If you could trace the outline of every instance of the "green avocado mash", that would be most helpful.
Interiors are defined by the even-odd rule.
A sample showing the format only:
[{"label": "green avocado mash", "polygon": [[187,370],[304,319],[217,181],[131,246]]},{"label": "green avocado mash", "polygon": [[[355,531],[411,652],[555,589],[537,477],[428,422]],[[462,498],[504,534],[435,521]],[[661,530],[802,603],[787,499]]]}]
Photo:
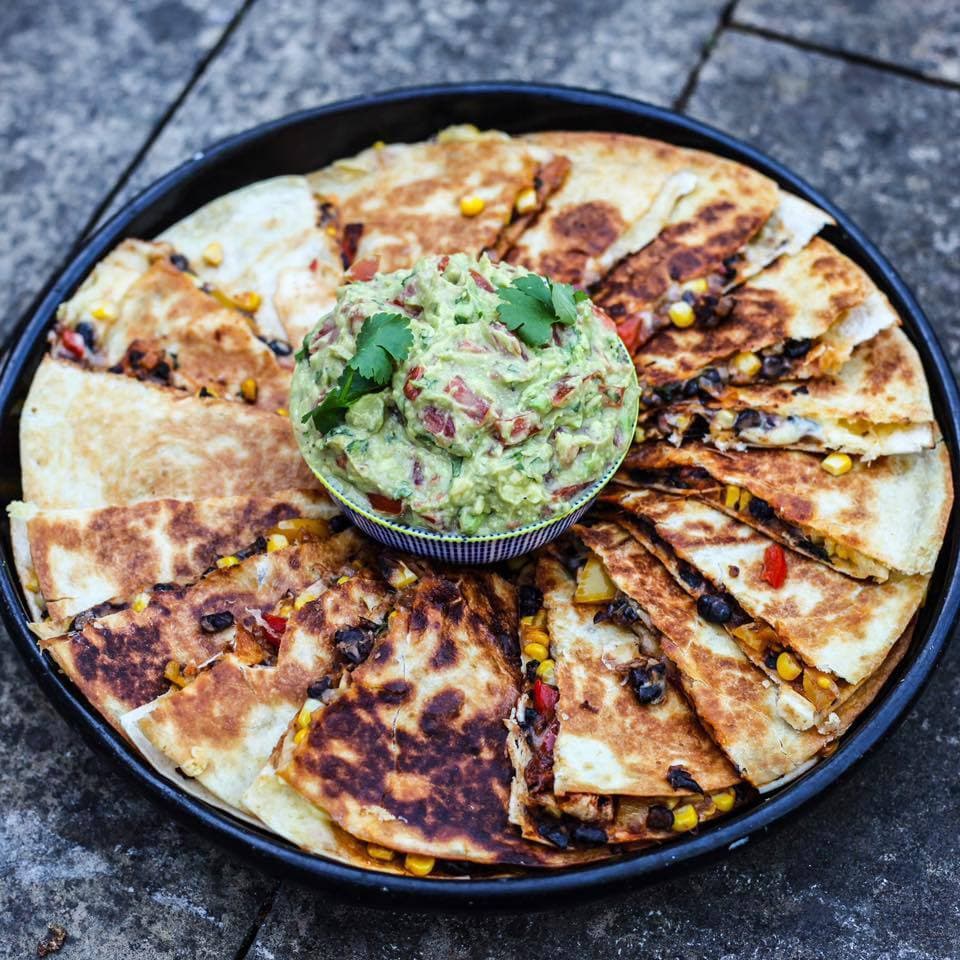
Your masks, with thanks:
[{"label": "green avocado mash", "polygon": [[[452,533],[473,535],[505,532],[546,519],[562,511],[618,461],[634,436],[639,396],[635,371],[611,323],[585,296],[507,264],[458,254],[422,259],[414,267],[341,287],[335,307],[305,339],[293,380],[290,411],[304,458],[316,472],[348,496],[404,523]],[[520,289],[543,293],[541,303]]]}]

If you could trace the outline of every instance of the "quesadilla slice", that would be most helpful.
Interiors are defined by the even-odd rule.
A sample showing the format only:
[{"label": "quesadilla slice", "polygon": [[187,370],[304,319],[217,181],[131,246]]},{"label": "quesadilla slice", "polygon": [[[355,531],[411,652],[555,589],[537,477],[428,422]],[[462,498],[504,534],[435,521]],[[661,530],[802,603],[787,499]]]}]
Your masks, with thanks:
[{"label": "quesadilla slice", "polygon": [[900,327],[889,327],[857,347],[836,377],[765,385],[729,386],[714,400],[695,399],[675,404],[667,411],[652,410],[641,416],[639,439],[667,439],[676,445],[685,440],[698,440],[723,449],[752,446],[839,452],[872,460],[880,456],[914,453],[934,446],[937,436],[929,393],[919,356]]},{"label": "quesadilla slice", "polygon": [[524,628],[523,670],[528,682],[511,729],[510,753],[516,768],[510,815],[528,838],[566,848],[584,843],[621,843],[670,838],[732,808],[743,796],[736,773],[700,725],[667,669],[656,632],[641,618],[634,605],[577,602],[576,580],[559,560],[546,555],[538,561],[536,581],[543,598],[543,625]]},{"label": "quesadilla slice", "polygon": [[836,477],[822,468],[820,456],[798,451],[753,449],[720,451],[696,442],[680,446],[643,444],[633,448],[617,478],[622,484],[643,486],[679,496],[694,496],[750,525],[790,549],[831,566],[849,576],[886,580],[893,571],[905,574],[932,573],[946,528],[953,499],[949,454],[943,441],[930,451],[853,463],[849,471]]},{"label": "quesadilla slice", "polygon": [[609,854],[602,850],[565,853],[523,840],[507,818],[512,767],[506,755],[506,721],[519,694],[514,590],[496,574],[458,573],[453,577],[426,577],[413,588],[409,609],[397,608],[366,661],[351,672],[349,685],[330,703],[313,711],[305,737],[278,774],[303,796],[328,813],[347,832],[369,843],[423,857],[532,866],[558,866]]},{"label": "quesadilla slice", "polygon": [[909,645],[910,629],[899,639],[882,667],[839,709],[836,723],[824,734],[812,728],[799,732],[779,714],[777,688],[754,666],[724,629],[699,617],[695,600],[682,590],[660,562],[635,537],[615,524],[603,523],[591,528],[577,528],[582,540],[601,558],[608,574],[619,589],[638,604],[661,635],[661,643],[666,656],[677,666],[685,694],[702,722],[742,776],[759,789],[800,772],[851,725],[885,683]]},{"label": "quesadilla slice", "polygon": [[192,586],[152,590],[125,610],[97,618],[97,609],[75,619],[71,633],[46,647],[59,666],[110,723],[119,728],[119,716],[160,696],[173,684],[180,686],[204,664],[236,643],[239,625],[249,630],[266,614],[275,615],[279,608],[317,581],[332,582],[363,546],[359,535],[350,530],[322,542],[307,542],[271,552],[255,553],[235,565],[215,570]]},{"label": "quesadilla slice", "polygon": [[89,371],[47,358],[43,360],[33,380],[21,417],[20,429],[23,499],[45,509],[88,508],[167,498],[193,498],[248,495],[252,488],[267,493],[292,489],[319,489],[319,483],[302,460],[287,417],[220,400],[190,396],[114,374]]},{"label": "quesadilla slice", "polygon": [[876,335],[880,330],[900,323],[888,301],[856,264],[822,240],[816,238],[795,255],[781,257],[775,264],[720,299],[687,291],[682,302],[693,311],[690,326],[671,325],[654,336],[634,355],[645,403],[648,407],[683,396],[718,397],[727,384],[743,385],[759,381],[795,380],[836,374],[849,359],[856,345]]},{"label": "quesadilla slice", "polygon": [[496,131],[479,131],[469,125],[442,130],[435,139],[417,143],[378,144],[349,159],[340,160],[308,176],[313,191],[336,212],[343,260],[355,275],[358,269],[389,271],[411,266],[422,255],[467,252],[478,255],[485,250],[498,248],[502,231],[514,235],[541,206],[550,190],[560,185],[567,164],[547,149]]},{"label": "quesadilla slice", "polygon": [[253,183],[213,200],[163,232],[158,239],[172,245],[188,262],[189,268],[230,304],[250,313],[257,331],[277,354],[292,366],[292,350],[333,304],[335,292],[343,277],[334,233],[306,178],[299,176],[283,176]]},{"label": "quesadilla slice", "polygon": [[893,575],[881,584],[852,579],[800,554],[790,553],[758,531],[697,500],[666,497],[651,491],[635,491],[619,496],[619,505],[642,520],[640,527],[624,523],[665,566],[696,601],[701,616],[728,629],[749,658],[778,685],[780,713],[797,729],[834,724],[836,708],[871,674],[878,669],[922,602],[930,577]]},{"label": "quesadilla slice", "polygon": [[322,493],[292,490],[269,496],[145,501],[134,505],[66,510],[42,510],[20,501],[9,506],[11,528],[22,524],[27,550],[26,563],[48,616],[57,621],[105,602],[127,603],[139,592],[156,584],[185,584],[195,581],[216,564],[230,565],[238,553],[261,537],[280,534],[289,540],[327,536],[327,521],[338,515],[338,508]]}]

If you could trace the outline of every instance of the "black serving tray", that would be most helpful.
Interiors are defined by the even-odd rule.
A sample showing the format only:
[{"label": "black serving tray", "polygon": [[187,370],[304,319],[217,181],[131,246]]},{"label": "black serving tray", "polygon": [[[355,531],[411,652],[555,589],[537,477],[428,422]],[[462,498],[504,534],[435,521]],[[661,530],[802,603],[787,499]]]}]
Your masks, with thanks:
[{"label": "black serving tray", "polygon": [[[563,87],[514,83],[481,83],[405,89],[310,109],[259,126],[213,145],[152,184],[88,239],[18,328],[0,371],[0,488],[4,501],[20,496],[18,441],[19,413],[59,303],[70,297],[97,262],[125,236],[149,238],[213,198],[253,181],[281,174],[305,173],[378,141],[417,141],[450,124],[469,122],[514,133],[548,129],[585,129],[628,132],[714,152],[748,164],[829,212],[837,221],[827,238],[865,269],[891,300],[922,358],[939,422],[950,451],[954,476],[960,476],[960,402],[955,381],[929,322],[896,271],[845,214],[791,171],[749,146],[706,125],[661,108],[622,97]],[[505,879],[435,880],[390,876],[344,866],[309,854],[200,802],[161,777],[101,718],[38,647],[27,626],[28,617],[14,569],[5,513],[0,524],[0,608],[12,641],[48,697],[72,727],[94,747],[110,756],[143,790],[184,823],[270,871],[324,890],[328,895],[381,907],[527,909],[555,907],[562,898],[595,896],[659,878],[708,857],[719,856],[788,817],[822,793],[874,747],[901,721],[938,663],[960,605],[960,586],[956,577],[960,539],[953,515],[911,649],[881,694],[842,741],[836,753],[781,790],[698,832],[610,863]]]}]

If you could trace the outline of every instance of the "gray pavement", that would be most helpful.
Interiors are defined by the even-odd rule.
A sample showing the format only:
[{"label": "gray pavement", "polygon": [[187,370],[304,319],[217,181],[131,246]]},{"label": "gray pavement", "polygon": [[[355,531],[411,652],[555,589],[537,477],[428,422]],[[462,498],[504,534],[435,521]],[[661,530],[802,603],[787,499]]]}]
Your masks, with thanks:
[{"label": "gray pavement", "polygon": [[[648,3],[557,0],[547,3],[387,0],[381,5],[274,0],[204,4],[194,0],[9,3],[0,7],[0,121],[5,148],[0,154],[0,335],[4,334],[89,226],[204,143],[290,110],[357,93],[428,80],[539,79],[603,88],[674,106],[744,138],[789,164],[847,209],[893,259],[920,297],[956,366],[960,366],[960,328],[951,312],[960,297],[957,142],[960,137],[960,17],[956,3],[886,0],[800,6],[767,0],[654,0]],[[267,877],[174,823],[90,751],[47,704],[4,638],[0,641],[0,957],[31,957],[49,922],[68,928],[64,960],[129,958],[471,958],[728,958],[945,960],[960,956],[960,646],[949,655],[904,726],[822,803],[769,836],[756,838],[723,861],[664,883],[547,914],[483,917],[385,913],[333,905],[315,892]]]}]

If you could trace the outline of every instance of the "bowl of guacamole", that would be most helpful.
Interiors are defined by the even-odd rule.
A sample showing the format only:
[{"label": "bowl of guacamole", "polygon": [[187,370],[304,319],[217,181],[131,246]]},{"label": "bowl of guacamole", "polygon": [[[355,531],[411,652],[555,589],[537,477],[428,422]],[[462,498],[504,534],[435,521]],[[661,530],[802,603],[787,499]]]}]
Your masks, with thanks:
[{"label": "bowl of guacamole", "polygon": [[423,258],[410,269],[371,275],[369,268],[339,290],[335,307],[311,330],[298,353],[289,411],[303,457],[332,495],[348,508],[361,527],[393,544],[426,553],[425,542],[513,540],[526,534],[559,533],[589,504],[626,454],[635,432],[639,393],[634,366],[608,317],[582,292],[507,263],[457,254]]}]

